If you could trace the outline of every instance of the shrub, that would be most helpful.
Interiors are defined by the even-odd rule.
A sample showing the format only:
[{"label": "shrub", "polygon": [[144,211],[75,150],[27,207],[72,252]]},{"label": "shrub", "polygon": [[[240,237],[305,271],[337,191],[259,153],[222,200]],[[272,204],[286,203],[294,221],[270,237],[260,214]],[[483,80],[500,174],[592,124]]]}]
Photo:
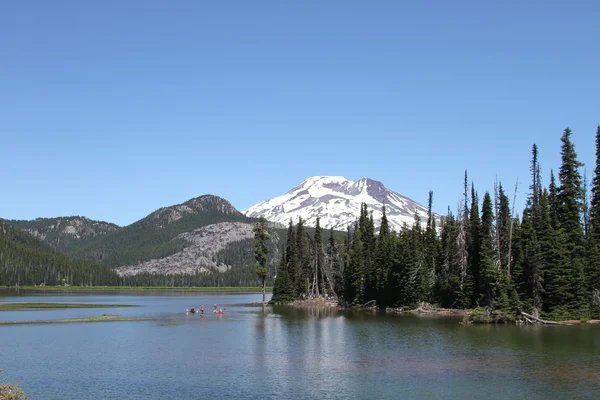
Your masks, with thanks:
[{"label": "shrub", "polygon": [[[28,400],[26,395],[19,386],[18,384],[8,383],[2,381],[0,384],[0,400]],[[0,369],[0,374],[2,371]]]}]

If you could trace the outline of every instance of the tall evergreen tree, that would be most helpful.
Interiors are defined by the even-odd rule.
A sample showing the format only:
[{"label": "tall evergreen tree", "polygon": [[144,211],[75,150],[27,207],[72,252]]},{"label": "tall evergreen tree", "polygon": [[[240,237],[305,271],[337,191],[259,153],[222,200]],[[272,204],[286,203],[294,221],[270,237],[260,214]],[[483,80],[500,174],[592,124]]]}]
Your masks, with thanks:
[{"label": "tall evergreen tree", "polygon": [[564,237],[564,242],[563,252],[566,264],[564,270],[569,296],[563,299],[568,310],[576,316],[585,314],[587,306],[585,299],[585,292],[584,261],[585,251],[583,239],[583,228],[581,218],[583,207],[583,191],[582,180],[579,168],[584,165],[577,160],[577,156],[574,145],[571,141],[571,130],[566,128],[561,138],[561,157],[562,161],[559,173],[560,186],[557,193],[558,205],[558,222],[561,233]]},{"label": "tall evergreen tree", "polygon": [[323,262],[324,260],[324,254],[322,233],[322,229],[320,225],[320,218],[317,216],[314,238],[314,254],[313,258],[314,262],[312,286],[311,291],[311,295],[317,298],[325,294],[325,278]]},{"label": "tall evergreen tree", "polygon": [[436,292],[439,296],[434,300],[446,307],[457,307],[457,300],[461,291],[461,275],[459,259],[459,253],[457,250],[457,225],[456,220],[449,207],[448,208],[447,215],[442,226],[440,238],[441,254],[440,270],[437,274],[436,285]]},{"label": "tall evergreen tree", "polygon": [[427,273],[427,283],[429,292],[427,297],[430,302],[435,302],[435,299],[439,297],[436,292],[438,271],[440,262],[439,261],[441,252],[435,217],[433,211],[433,191],[430,190],[428,200],[428,218],[425,233],[425,254],[424,254]]},{"label": "tall evergreen tree", "polygon": [[386,291],[386,286],[393,263],[393,247],[391,234],[385,205],[382,210],[382,217],[379,235],[376,243],[374,268],[375,272],[375,294],[377,303],[379,307],[385,306],[389,301]]},{"label": "tall evergreen tree", "polygon": [[498,212],[496,217],[497,225],[498,248],[499,261],[502,271],[509,277],[510,266],[512,258],[510,252],[511,231],[512,219],[509,200],[504,191],[501,182],[498,188],[498,199],[499,203]]},{"label": "tall evergreen tree", "polygon": [[562,143],[561,154],[562,162],[559,174],[559,179],[561,184],[558,189],[557,198],[559,206],[557,211],[559,224],[567,236],[567,246],[573,257],[580,257],[583,250],[582,242],[583,234],[583,230],[581,218],[581,214],[583,210],[583,191],[581,175],[579,169],[583,164],[577,160],[574,144],[570,141],[572,133],[568,127],[564,132],[561,138]]},{"label": "tall evergreen tree", "polygon": [[560,204],[559,206],[558,192],[558,188],[556,184],[555,175],[552,169],[550,172],[550,183],[548,188],[549,192],[548,197],[549,212],[553,229],[557,230],[559,227],[558,215]]},{"label": "tall evergreen tree", "polygon": [[331,294],[335,297],[343,293],[343,276],[342,261],[340,258],[340,252],[334,234],[333,228],[330,228],[327,250],[328,264],[329,268],[327,273],[329,284]]},{"label": "tall evergreen tree", "polygon": [[600,125],[598,125],[595,141],[596,147],[596,161],[592,183],[591,191],[590,218],[590,226],[588,252],[587,271],[588,290],[592,293],[596,290],[600,290]]},{"label": "tall evergreen tree", "polygon": [[488,191],[486,192],[483,199],[480,229],[478,230],[479,238],[477,250],[479,253],[477,258],[479,262],[479,284],[481,296],[480,303],[487,307],[494,308],[495,302],[499,296],[499,291],[500,271],[497,265],[494,261],[493,226],[493,220],[494,220],[491,197]]},{"label": "tall evergreen tree", "polygon": [[377,295],[377,274],[376,267],[374,262],[375,246],[376,241],[375,234],[374,222],[372,217],[372,213],[370,214],[366,203],[362,203],[361,208],[361,212],[359,220],[359,228],[361,231],[361,235],[363,246],[364,290],[363,294],[365,297],[366,301],[376,300]]},{"label": "tall evergreen tree", "polygon": [[267,258],[269,249],[268,248],[267,243],[270,238],[268,231],[267,222],[264,216],[261,215],[253,230],[255,237],[255,258],[258,264],[256,269],[256,273],[262,281],[263,295],[263,304],[266,304],[266,281],[268,273],[267,266]]},{"label": "tall evergreen tree", "polygon": [[304,220],[300,217],[297,225],[295,234],[296,244],[295,252],[296,256],[296,285],[298,294],[302,296],[306,296],[310,295],[311,256],[310,255],[309,237],[307,234],[304,224]]},{"label": "tall evergreen tree", "polygon": [[290,279],[290,276],[288,270],[288,266],[285,248],[283,248],[279,266],[273,288],[273,294],[270,303],[287,303],[295,300],[296,297],[293,283]]},{"label": "tall evergreen tree", "polygon": [[297,278],[299,274],[298,271],[298,258],[296,250],[297,246],[296,239],[296,231],[292,219],[290,219],[287,234],[287,239],[285,251],[286,269],[289,276],[289,280],[294,288],[294,296],[298,295],[297,294],[297,290],[298,286]]},{"label": "tall evergreen tree", "polygon": [[346,270],[347,274],[345,297],[346,301],[359,305],[364,303],[364,248],[361,229],[357,226],[353,234],[349,259],[348,266]]},{"label": "tall evergreen tree", "polygon": [[482,293],[481,280],[480,253],[480,242],[481,238],[480,229],[480,218],[478,200],[478,196],[472,183],[471,194],[471,199],[470,220],[469,224],[470,228],[470,238],[468,250],[469,258],[469,275],[473,281],[473,290],[468,294],[471,299],[471,305],[474,305],[480,297]]}]

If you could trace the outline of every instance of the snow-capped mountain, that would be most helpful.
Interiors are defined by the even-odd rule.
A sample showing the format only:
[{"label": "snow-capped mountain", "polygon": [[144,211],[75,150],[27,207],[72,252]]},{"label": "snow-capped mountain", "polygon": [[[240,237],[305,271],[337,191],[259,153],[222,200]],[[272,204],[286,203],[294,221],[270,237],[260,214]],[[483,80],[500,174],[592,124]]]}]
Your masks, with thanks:
[{"label": "snow-capped mountain", "polygon": [[391,229],[398,231],[405,222],[410,226],[414,223],[415,213],[419,214],[424,225],[427,220],[427,208],[408,198],[388,189],[380,182],[365,178],[358,181],[352,181],[340,176],[317,176],[309,178],[282,196],[256,204],[243,212],[246,216],[253,217],[263,216],[270,221],[285,224],[289,223],[290,218],[296,223],[300,217],[305,221],[307,226],[315,226],[317,217],[319,217],[321,226],[325,228],[333,228],[337,230],[344,230],[356,221],[360,215],[361,203],[366,203],[373,216],[375,224],[378,230],[384,204]]}]

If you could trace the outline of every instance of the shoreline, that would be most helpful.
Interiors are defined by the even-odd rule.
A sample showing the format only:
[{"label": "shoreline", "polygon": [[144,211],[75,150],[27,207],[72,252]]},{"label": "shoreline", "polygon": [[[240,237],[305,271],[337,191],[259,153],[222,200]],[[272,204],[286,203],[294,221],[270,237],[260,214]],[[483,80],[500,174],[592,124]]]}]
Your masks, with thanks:
[{"label": "shoreline", "polygon": [[[108,291],[122,291],[139,292],[162,291],[185,292],[199,292],[222,293],[262,293],[262,287],[169,287],[159,286],[155,287],[149,286],[31,286],[7,287],[0,287],[0,291],[13,291],[17,292],[22,291],[49,292],[85,292]],[[267,292],[272,292],[272,288],[267,287]]]},{"label": "shoreline", "polygon": [[297,300],[286,304],[296,308],[334,308],[340,310],[355,310],[376,312],[383,311],[387,314],[394,314],[396,315],[409,314],[439,316],[447,316],[462,317],[461,324],[468,325],[521,325],[542,326],[546,325],[551,326],[565,326],[584,325],[589,324],[593,325],[600,324],[600,320],[593,319],[589,320],[576,320],[548,321],[540,320],[534,321],[526,317],[530,314],[521,315],[513,320],[500,321],[496,321],[492,319],[482,320],[475,320],[469,319],[481,311],[477,309],[453,309],[434,307],[428,304],[421,304],[418,308],[407,309],[403,307],[399,308],[390,308],[380,309],[376,307],[345,306],[333,300],[314,299],[312,300]]}]

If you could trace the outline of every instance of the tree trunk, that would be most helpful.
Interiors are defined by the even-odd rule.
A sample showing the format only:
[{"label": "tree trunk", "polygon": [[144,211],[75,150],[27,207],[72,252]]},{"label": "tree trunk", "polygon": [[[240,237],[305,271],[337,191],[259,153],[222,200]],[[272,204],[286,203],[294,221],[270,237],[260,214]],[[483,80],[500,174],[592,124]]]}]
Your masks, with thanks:
[{"label": "tree trunk", "polygon": [[263,276],[262,280],[263,292],[263,296],[262,303],[265,304],[266,304],[266,277]]}]

